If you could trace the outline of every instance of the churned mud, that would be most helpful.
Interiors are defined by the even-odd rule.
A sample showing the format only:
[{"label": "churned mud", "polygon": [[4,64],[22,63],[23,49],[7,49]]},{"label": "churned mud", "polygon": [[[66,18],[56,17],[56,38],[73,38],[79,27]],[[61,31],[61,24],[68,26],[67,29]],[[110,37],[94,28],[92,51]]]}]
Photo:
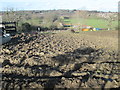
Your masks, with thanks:
[{"label": "churned mud", "polygon": [[105,31],[91,32],[87,32],[73,33],[69,31],[57,31],[53,33],[39,33],[41,32],[33,33],[28,33],[16,34],[9,43],[2,45],[2,49],[0,52],[0,62],[2,65],[1,69],[2,73],[2,87],[7,89],[8,88],[18,88],[22,89],[31,88],[41,88],[45,89],[50,88],[54,89],[57,88],[102,88],[100,89],[107,88],[116,88],[120,87],[120,73],[118,51],[118,40],[117,31]]}]

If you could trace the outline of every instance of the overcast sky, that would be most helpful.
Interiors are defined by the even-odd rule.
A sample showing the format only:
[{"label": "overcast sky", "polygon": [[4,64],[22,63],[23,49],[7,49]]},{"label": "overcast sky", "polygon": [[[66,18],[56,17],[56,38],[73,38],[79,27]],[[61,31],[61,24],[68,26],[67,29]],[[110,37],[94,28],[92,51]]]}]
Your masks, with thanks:
[{"label": "overcast sky", "polygon": [[106,11],[112,11],[117,12],[118,10],[118,4],[119,0],[8,0],[10,1],[4,0],[0,0],[0,10],[5,10],[7,8],[13,8],[19,10],[48,10],[52,9],[50,10],[57,9],[74,9],[87,10],[91,10]]}]

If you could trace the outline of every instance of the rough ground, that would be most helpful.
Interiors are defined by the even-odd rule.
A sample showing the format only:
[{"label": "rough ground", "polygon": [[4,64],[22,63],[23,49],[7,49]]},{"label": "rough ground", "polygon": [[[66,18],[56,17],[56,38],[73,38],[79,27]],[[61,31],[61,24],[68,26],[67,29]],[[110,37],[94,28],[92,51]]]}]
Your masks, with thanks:
[{"label": "rough ground", "polygon": [[15,35],[12,39],[12,41],[4,45],[2,45],[1,55],[0,56],[2,67],[1,69],[3,77],[2,78],[3,82],[2,83],[3,88],[18,88],[22,89],[31,88],[41,88],[45,89],[50,88],[54,89],[55,88],[102,88],[100,89],[107,88],[116,88],[120,87],[120,70],[119,65],[120,65],[118,57],[118,40],[117,31],[108,31],[88,32],[72,33],[69,31],[58,31],[54,33],[38,33],[26,34],[24,33]]}]

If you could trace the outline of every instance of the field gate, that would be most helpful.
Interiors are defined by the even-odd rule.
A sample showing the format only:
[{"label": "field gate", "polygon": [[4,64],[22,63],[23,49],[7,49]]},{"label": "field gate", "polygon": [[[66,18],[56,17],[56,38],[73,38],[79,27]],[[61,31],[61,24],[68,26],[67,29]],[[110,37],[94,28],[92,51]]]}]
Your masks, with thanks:
[{"label": "field gate", "polygon": [[0,23],[2,26],[2,30],[4,28],[7,33],[15,33],[17,30],[16,26],[16,22],[2,22]]}]

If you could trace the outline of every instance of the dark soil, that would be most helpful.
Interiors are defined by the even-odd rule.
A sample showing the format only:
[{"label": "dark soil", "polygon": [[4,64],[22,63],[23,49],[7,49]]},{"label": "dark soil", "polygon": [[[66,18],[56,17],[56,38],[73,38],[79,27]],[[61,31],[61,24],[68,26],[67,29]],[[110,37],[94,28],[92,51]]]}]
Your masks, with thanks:
[{"label": "dark soil", "polygon": [[26,34],[24,33],[20,34],[16,34],[9,43],[2,45],[2,48],[0,57],[2,65],[1,72],[2,70],[2,85],[4,89],[14,88],[14,89],[18,88],[20,89],[41,88],[45,89],[52,88],[50,89],[61,88],[102,88],[100,89],[109,88],[116,88],[120,87],[120,67],[119,69],[120,62],[118,56],[118,44],[117,31],[108,31],[90,32],[72,33],[69,31],[57,31],[56,34],[48,33],[38,33]]}]

